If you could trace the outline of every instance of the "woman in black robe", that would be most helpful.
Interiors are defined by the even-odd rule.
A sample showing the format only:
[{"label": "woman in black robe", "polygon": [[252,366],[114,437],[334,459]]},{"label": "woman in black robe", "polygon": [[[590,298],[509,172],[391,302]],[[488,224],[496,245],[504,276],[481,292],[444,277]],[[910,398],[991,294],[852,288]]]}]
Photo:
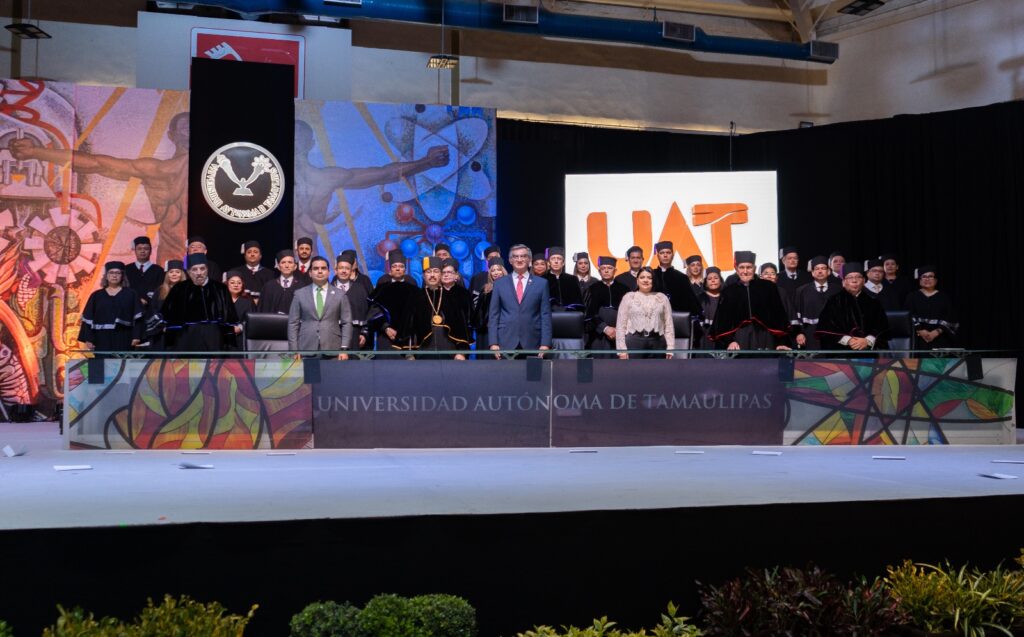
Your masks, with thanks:
[{"label": "woman in black robe", "polygon": [[100,352],[125,352],[140,344],[144,331],[143,308],[136,293],[128,288],[124,275],[125,267],[122,262],[113,261],[106,264],[101,288],[91,294],[81,315],[81,323],[78,340],[85,348]]},{"label": "woman in black robe", "polygon": [[702,308],[701,314],[699,318],[699,332],[697,336],[695,349],[704,350],[715,350],[715,344],[710,335],[721,297],[723,282],[720,269],[711,265],[704,273],[703,290],[698,298]]},{"label": "woman in black robe", "polygon": [[920,289],[908,295],[904,308],[909,311],[915,335],[915,349],[924,350],[957,347],[956,338],[959,325],[956,320],[952,299],[948,294],[937,289],[937,270],[933,265],[919,267],[916,272]]},{"label": "woman in black robe", "polygon": [[489,349],[488,328],[489,307],[492,295],[494,282],[508,273],[504,266],[504,261],[498,256],[492,256],[488,261],[488,269],[486,282],[481,289],[473,293],[472,304],[472,323],[475,327],[476,341],[475,348],[480,351]]},{"label": "woman in black robe", "polygon": [[241,275],[236,271],[231,271],[226,282],[231,301],[234,307],[238,322],[235,328],[235,332],[237,341],[235,349],[244,349],[244,338],[242,336],[249,313],[255,311],[256,307],[253,303],[252,299],[245,295],[244,285],[244,281]]}]

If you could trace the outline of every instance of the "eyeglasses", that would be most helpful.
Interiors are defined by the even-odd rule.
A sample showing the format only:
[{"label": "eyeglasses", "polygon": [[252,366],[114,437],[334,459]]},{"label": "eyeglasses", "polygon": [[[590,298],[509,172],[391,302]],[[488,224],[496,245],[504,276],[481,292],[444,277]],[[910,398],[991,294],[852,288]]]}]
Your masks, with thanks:
[{"label": "eyeglasses", "polygon": [[524,254],[513,254],[508,258],[517,260],[522,259],[528,259],[529,257],[528,255]]}]

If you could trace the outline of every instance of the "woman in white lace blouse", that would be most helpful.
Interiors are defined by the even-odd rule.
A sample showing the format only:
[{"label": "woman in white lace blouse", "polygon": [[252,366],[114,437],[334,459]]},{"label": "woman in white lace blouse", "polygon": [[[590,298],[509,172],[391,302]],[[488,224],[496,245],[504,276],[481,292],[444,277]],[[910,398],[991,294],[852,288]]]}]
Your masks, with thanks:
[{"label": "woman in white lace blouse", "polygon": [[[648,267],[641,269],[637,277],[638,290],[626,294],[619,305],[616,326],[616,347],[621,352],[617,355],[624,360],[630,357],[624,350],[671,350],[675,348],[674,329],[671,306],[668,298],[662,293],[653,291],[653,271]],[[633,358],[660,358],[658,354],[633,354]],[[673,358],[670,352],[665,358]]]}]

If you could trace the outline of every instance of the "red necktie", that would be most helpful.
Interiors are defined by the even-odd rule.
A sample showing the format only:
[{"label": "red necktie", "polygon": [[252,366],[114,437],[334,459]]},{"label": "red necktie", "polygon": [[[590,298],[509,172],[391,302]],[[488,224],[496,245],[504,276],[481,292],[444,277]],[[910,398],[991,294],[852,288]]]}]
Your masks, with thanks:
[{"label": "red necktie", "polygon": [[518,279],[516,288],[517,300],[520,304],[522,301],[524,293],[523,275],[518,275]]}]

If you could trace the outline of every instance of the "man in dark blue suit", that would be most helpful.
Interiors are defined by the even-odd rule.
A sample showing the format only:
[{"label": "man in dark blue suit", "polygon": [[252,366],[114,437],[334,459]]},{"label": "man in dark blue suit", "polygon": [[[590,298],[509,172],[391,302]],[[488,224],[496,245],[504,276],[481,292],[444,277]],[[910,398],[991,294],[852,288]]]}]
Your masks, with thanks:
[{"label": "man in dark blue suit", "polygon": [[529,270],[533,254],[527,246],[519,244],[510,248],[509,259],[512,270],[511,274],[495,281],[489,311],[488,331],[492,342],[490,349],[494,351],[523,349],[530,350],[546,350],[550,348],[552,339],[551,314],[547,279],[532,275]]}]

